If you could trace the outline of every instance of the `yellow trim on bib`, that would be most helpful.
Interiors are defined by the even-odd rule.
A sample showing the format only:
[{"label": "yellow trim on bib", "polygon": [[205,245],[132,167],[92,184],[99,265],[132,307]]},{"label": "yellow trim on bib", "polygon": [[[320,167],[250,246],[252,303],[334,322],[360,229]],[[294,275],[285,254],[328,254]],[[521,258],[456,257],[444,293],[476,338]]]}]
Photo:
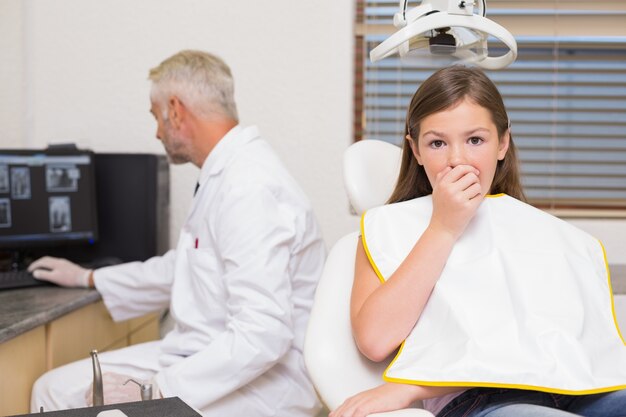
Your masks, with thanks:
[{"label": "yellow trim on bib", "polygon": [[361,219],[360,225],[362,242],[366,255],[373,269],[380,281],[384,284],[386,280],[382,275],[375,263],[371,255],[366,242],[364,227],[364,218],[367,211],[362,214]]},{"label": "yellow trim on bib", "polygon": [[612,313],[615,326],[618,334],[623,343],[626,345],[626,341],[621,333],[615,309],[615,305],[611,281],[611,276],[605,249],[604,246],[600,240],[598,240],[603,252],[603,256],[607,273],[609,293],[611,304]]},{"label": "yellow trim on bib", "polygon": [[[406,338],[401,344],[396,355],[393,360],[391,360],[389,364],[383,373],[383,380],[390,382],[396,382],[391,380],[395,378],[391,378],[387,377],[387,373],[388,371],[393,365],[400,356],[405,345],[406,341]],[[411,382],[405,382],[411,384],[413,383]]]},{"label": "yellow trim on bib", "polygon": [[391,378],[384,375],[382,379],[388,382],[425,386],[448,387],[467,387],[471,388],[476,387],[499,388],[517,389],[538,391],[558,394],[571,395],[583,395],[603,393],[626,389],[626,385],[620,385],[588,390],[583,390],[579,391],[571,390],[556,389],[538,386],[518,384],[493,383],[485,382],[451,381],[443,382],[427,381],[409,380],[398,378]]}]

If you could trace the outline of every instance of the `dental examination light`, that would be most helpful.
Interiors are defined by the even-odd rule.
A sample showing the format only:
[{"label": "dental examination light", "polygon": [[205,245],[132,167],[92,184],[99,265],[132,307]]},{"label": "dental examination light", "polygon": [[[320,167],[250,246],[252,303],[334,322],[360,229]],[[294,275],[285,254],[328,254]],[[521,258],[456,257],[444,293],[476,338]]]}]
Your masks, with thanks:
[{"label": "dental examination light", "polygon": [[[438,56],[460,61],[473,63],[486,69],[498,69],[503,68],[515,61],[517,54],[517,45],[513,36],[502,26],[486,18],[486,0],[422,0],[420,5],[407,11],[408,0],[400,0],[400,11],[394,15],[394,25],[398,30],[370,52],[370,61],[375,62],[397,53],[402,57],[408,56],[410,51],[421,49],[428,52],[431,56]],[[497,38],[508,47],[508,52],[502,55],[489,57],[487,43],[489,35]]]}]

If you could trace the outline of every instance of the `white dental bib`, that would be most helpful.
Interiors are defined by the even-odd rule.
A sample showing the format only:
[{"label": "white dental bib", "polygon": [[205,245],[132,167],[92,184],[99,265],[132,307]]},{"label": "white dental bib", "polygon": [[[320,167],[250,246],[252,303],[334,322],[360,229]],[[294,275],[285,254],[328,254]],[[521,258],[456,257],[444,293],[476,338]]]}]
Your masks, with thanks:
[{"label": "white dental bib", "polygon": [[[386,381],[433,386],[498,387],[528,389],[567,394],[589,394],[626,388],[626,346],[616,322],[609,273],[603,248],[600,242],[586,233],[555,217],[506,195],[501,194],[485,198],[471,222],[452,250],[444,269],[419,319],[383,376]],[[363,215],[361,227],[364,247],[372,265],[382,282],[389,278],[408,254],[429,223],[432,211],[432,197],[428,196],[371,209]]]}]

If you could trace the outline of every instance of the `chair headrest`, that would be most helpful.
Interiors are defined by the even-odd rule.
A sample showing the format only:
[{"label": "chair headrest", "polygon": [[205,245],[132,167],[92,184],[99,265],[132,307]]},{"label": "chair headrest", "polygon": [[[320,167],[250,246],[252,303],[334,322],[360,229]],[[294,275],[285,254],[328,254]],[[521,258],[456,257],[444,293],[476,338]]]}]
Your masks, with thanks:
[{"label": "chair headrest", "polygon": [[343,157],[343,167],[344,183],[349,200],[355,211],[360,215],[370,208],[385,204],[394,189],[398,176],[401,160],[401,148],[397,146],[384,141],[370,139],[358,141],[347,148]]}]

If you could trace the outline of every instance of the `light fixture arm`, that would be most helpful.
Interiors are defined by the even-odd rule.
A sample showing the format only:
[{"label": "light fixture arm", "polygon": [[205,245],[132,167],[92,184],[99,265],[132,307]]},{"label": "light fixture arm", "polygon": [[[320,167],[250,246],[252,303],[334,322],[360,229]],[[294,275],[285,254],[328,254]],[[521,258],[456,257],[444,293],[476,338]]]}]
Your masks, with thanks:
[{"label": "light fixture arm", "polygon": [[[486,0],[423,0],[420,5],[407,12],[408,0],[400,0],[399,7],[400,11],[394,14],[393,22],[395,27],[401,28],[414,21],[418,18],[431,12],[435,12],[446,11],[451,14],[470,15],[474,13],[473,9],[478,1],[478,15],[486,17]],[[454,5],[456,2],[456,8]]]},{"label": "light fixture arm", "polygon": [[[486,57],[474,63],[486,69],[495,69],[502,68],[514,61],[517,55],[517,45],[513,36],[502,26],[484,17],[486,13],[486,5],[485,0],[480,0],[479,14],[474,14],[470,9],[462,10],[467,6],[461,6],[461,2],[456,3],[461,13],[446,11],[437,11],[432,8],[450,4],[445,0],[424,0],[420,6],[406,12],[407,1],[400,0],[402,9],[394,17],[394,25],[400,28],[397,32],[393,34],[370,52],[370,58],[373,63],[399,52],[401,56],[408,52],[409,40],[434,30],[450,27],[463,27],[487,33],[497,38],[507,46],[509,50],[506,54],[495,57]],[[473,8],[474,0],[470,6]]]}]

